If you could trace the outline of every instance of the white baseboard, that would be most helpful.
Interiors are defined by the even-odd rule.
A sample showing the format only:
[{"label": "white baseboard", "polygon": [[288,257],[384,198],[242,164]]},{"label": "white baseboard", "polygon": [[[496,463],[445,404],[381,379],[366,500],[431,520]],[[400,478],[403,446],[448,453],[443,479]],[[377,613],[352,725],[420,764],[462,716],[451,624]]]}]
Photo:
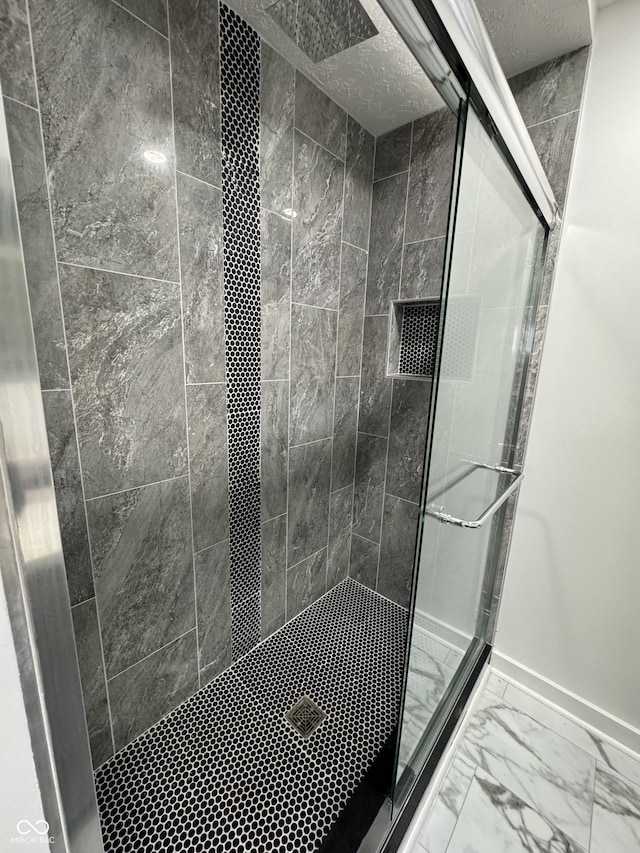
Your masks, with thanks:
[{"label": "white baseboard", "polygon": [[640,730],[613,715],[601,708],[532,670],[511,658],[494,650],[491,657],[491,667],[500,675],[520,686],[534,693],[551,704],[555,705],[563,712],[574,717],[577,721],[591,729],[598,735],[619,745],[623,745],[635,753],[640,753]]}]

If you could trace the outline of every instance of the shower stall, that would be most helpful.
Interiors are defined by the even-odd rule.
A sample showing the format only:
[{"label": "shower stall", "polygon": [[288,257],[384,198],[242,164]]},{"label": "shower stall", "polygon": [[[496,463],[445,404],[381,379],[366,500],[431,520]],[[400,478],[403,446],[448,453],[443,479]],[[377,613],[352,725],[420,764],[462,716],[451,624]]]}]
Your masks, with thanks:
[{"label": "shower stall", "polygon": [[490,653],[508,527],[504,519],[523,476],[519,437],[548,236],[557,216],[554,197],[473,5],[458,0],[167,0],[14,0],[4,16],[0,139],[2,256],[0,414],[2,422],[2,575],[14,634],[45,818],[56,849],[76,853],[107,851],[394,851]]}]

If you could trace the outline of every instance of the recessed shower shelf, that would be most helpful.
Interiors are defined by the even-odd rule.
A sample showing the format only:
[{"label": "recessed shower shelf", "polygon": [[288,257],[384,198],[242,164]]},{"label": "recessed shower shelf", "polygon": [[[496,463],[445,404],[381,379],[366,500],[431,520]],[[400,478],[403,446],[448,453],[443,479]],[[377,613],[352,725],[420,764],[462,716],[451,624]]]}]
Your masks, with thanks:
[{"label": "recessed shower shelf", "polygon": [[435,362],[440,306],[440,298],[428,298],[428,299],[396,300],[391,303],[390,318],[387,375],[391,377],[423,380],[430,380],[433,376]]}]

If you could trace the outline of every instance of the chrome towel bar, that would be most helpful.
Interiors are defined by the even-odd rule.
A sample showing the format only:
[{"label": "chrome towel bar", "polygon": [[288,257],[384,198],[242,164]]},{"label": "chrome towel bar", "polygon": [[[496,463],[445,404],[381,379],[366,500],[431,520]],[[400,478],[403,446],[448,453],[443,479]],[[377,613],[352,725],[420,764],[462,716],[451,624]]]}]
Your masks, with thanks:
[{"label": "chrome towel bar", "polygon": [[[469,520],[458,518],[447,513],[443,509],[439,510],[433,509],[425,509],[424,514],[434,518],[446,524],[451,524],[469,529],[476,529],[483,526],[519,487],[524,477],[524,473],[519,473],[515,479],[483,513],[475,520]],[[516,473],[509,470],[506,473]]]}]

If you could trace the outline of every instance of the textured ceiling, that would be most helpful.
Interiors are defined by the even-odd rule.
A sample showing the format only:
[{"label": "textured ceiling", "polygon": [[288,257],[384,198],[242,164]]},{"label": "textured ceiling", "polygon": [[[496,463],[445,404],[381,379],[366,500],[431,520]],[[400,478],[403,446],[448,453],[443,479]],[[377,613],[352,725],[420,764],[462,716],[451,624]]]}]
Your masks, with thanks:
[{"label": "textured ceiling", "polygon": [[[443,103],[376,0],[359,0],[378,31],[377,35],[325,59],[316,64],[285,34],[267,10],[274,0],[226,0],[230,5],[255,28],[268,43],[310,78],[366,128],[376,136],[439,108]],[[476,0],[507,77],[590,43],[588,0]]]}]

